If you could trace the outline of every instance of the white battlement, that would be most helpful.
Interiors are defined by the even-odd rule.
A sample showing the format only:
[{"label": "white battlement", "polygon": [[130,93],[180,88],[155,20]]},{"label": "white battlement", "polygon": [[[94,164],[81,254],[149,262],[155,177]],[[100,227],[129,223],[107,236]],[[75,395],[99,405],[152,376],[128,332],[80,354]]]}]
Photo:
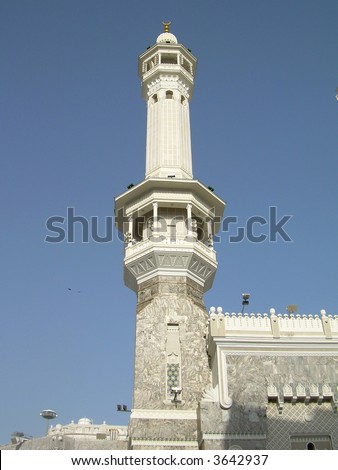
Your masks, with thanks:
[{"label": "white battlement", "polygon": [[210,310],[209,331],[211,336],[245,336],[278,338],[285,337],[306,337],[328,339],[338,338],[338,315],[327,315],[325,310],[321,310],[320,315],[280,314],[276,314],[275,309],[270,308],[270,314],[264,313],[251,314],[245,313],[233,313],[225,312],[224,314],[221,307],[216,308],[211,306]]},{"label": "white battlement", "polygon": [[77,439],[84,439],[89,440],[89,439],[112,440],[124,440],[127,436],[127,426],[121,426],[111,425],[104,422],[101,424],[94,424],[89,418],[82,418],[76,423],[73,421],[67,425],[58,424],[49,428],[48,435],[56,438],[57,440],[62,441],[62,436],[70,436]]}]

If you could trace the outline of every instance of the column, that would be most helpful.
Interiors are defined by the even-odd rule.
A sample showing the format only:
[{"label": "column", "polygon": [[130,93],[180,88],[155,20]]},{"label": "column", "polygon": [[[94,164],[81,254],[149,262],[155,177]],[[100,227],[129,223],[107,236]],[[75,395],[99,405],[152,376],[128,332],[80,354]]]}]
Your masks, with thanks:
[{"label": "column", "polygon": [[133,235],[133,218],[131,215],[128,219],[128,231],[126,239],[128,246],[130,246],[132,245]]},{"label": "column", "polygon": [[211,249],[213,246],[213,240],[212,227],[212,223],[210,219],[207,222],[207,229],[208,239],[207,237],[208,243],[208,245]]},{"label": "column", "polygon": [[153,230],[156,234],[157,233],[158,225],[158,204],[157,202],[153,202]]},{"label": "column", "polygon": [[191,204],[187,204],[187,219],[188,235],[189,237],[192,236],[192,206]]},{"label": "column", "polygon": [[158,209],[158,204],[157,202],[153,202],[153,213],[154,229],[154,233],[157,229],[157,225]]}]

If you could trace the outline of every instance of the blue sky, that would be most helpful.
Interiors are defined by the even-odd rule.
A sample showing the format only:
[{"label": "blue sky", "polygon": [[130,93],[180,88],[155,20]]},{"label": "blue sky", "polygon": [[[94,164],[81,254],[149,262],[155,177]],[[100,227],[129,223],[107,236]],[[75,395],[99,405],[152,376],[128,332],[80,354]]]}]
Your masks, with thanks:
[{"label": "blue sky", "polygon": [[[252,215],[268,217],[269,206],[277,206],[278,216],[293,215],[285,227],[293,242],[276,241],[229,243],[229,236],[236,233],[236,226],[216,244],[219,266],[213,288],[206,294],[206,307],[222,305],[224,310],[240,311],[242,292],[251,292],[250,312],[268,312],[271,307],[284,314],[287,304],[297,304],[299,313],[319,313],[321,307],[336,315],[338,308],[337,275],[337,100],[337,27],[338,3],[334,0],[242,0],[139,1],[39,0],[31,1],[3,0],[0,5],[1,118],[1,239],[0,351],[1,357],[0,443],[6,443],[15,430],[39,437],[46,429],[38,413],[47,407],[58,411],[57,421],[65,424],[86,416],[98,422],[126,424],[128,416],[115,412],[117,402],[131,405],[136,295],[123,286],[123,246],[115,234],[113,243],[82,242],[46,244],[46,220],[53,215],[66,217],[67,207],[74,207],[77,215],[98,217],[104,233],[104,218],[113,215],[113,198],[144,178],[146,113],[137,72],[137,58],[162,32],[161,20],[172,20],[172,33],[199,58],[194,97],[190,107],[194,175],[228,203],[225,215],[239,217],[239,227]],[[266,226],[256,232],[267,234]]]}]

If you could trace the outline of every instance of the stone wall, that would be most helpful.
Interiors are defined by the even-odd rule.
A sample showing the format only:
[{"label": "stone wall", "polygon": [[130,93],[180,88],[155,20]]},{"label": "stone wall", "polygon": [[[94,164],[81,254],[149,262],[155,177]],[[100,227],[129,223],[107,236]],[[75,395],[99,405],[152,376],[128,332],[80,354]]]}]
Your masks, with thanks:
[{"label": "stone wall", "polygon": [[204,396],[200,406],[202,449],[228,449],[232,446],[238,446],[244,449],[291,449],[291,437],[297,439],[302,433],[324,442],[324,437],[329,436],[332,441],[332,447],[338,449],[337,379],[338,358],[334,356],[310,353],[304,355],[273,353],[226,353],[226,368],[221,373],[226,375],[227,391],[232,403],[228,409],[221,409],[217,389]]},{"label": "stone wall", "polygon": [[267,449],[286,450],[291,449],[291,441],[297,437],[307,437],[303,440],[304,446],[299,448],[305,449],[306,440],[315,442],[317,448],[329,449],[329,447],[321,447],[321,440],[328,435],[333,449],[338,449],[338,414],[333,412],[332,407],[330,403],[323,403],[319,405],[315,403],[310,403],[307,405],[304,403],[285,403],[282,413],[279,413],[278,409],[275,403],[269,403],[267,410],[268,424]]},{"label": "stone wall", "polygon": [[[132,441],[143,439],[156,441],[160,440],[167,441],[174,437],[187,444],[187,448],[192,448],[192,441],[197,442],[197,420],[196,411],[204,390],[210,385],[211,379],[205,340],[206,334],[207,316],[203,303],[203,288],[195,282],[185,277],[162,276],[144,283],[139,287],[137,311],[135,356],[134,397],[130,428],[130,434]],[[168,339],[168,325],[176,325],[179,332],[180,353],[178,359],[180,376],[179,386],[182,390],[175,401],[168,396],[167,371],[168,359],[167,343]],[[166,411],[163,415],[155,418],[151,415],[150,410]],[[191,411],[190,415],[183,418],[176,415],[182,411]],[[159,443],[153,446],[159,449]]]},{"label": "stone wall", "polygon": [[128,443],[127,439],[118,441],[94,439],[86,439],[74,438],[70,436],[62,436],[61,440],[54,436],[46,436],[41,438],[36,438],[30,439],[22,443],[5,445],[0,447],[3,450],[126,450],[128,447]]}]

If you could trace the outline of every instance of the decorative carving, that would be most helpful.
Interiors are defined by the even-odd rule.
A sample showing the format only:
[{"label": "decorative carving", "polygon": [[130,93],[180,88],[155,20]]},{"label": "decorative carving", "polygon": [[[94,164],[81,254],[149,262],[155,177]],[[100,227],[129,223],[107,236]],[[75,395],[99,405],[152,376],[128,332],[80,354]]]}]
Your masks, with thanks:
[{"label": "decorative carving", "polygon": [[205,389],[202,398],[203,401],[219,402],[219,397],[217,388],[213,388],[209,387],[211,388]]},{"label": "decorative carving", "polygon": [[318,385],[319,384],[311,383],[309,387],[310,393],[311,396],[313,397],[317,397],[319,396]]},{"label": "decorative carving", "polygon": [[303,384],[299,383],[298,383],[296,387],[296,392],[298,397],[302,397],[302,398],[306,396],[305,390],[305,386]]},{"label": "decorative carving", "polygon": [[194,257],[190,265],[190,269],[204,279],[205,279],[212,273],[212,269],[206,264],[202,260],[195,258]]},{"label": "decorative carving", "polygon": [[130,270],[136,277],[140,275],[144,274],[152,270],[156,267],[152,256],[149,257],[138,261],[132,265],[128,266]]},{"label": "decorative carving", "polygon": [[213,239],[213,235],[211,234],[209,234],[208,239],[208,247],[212,248],[214,244]]},{"label": "decorative carving", "polygon": [[[177,281],[165,282],[166,277],[159,276],[153,283],[160,292],[147,302],[139,303],[137,309],[137,327],[143,334],[136,334],[134,404],[135,409],[148,407],[150,402],[153,409],[164,408],[163,400],[167,393],[164,376],[179,377],[178,386],[183,389],[185,404],[187,408],[195,408],[200,400],[203,390],[210,382],[210,370],[208,366],[208,358],[205,352],[205,341],[203,337],[205,329],[206,314],[205,310],[181,291],[183,286],[186,290],[187,282],[182,282],[182,277],[177,276]],[[179,325],[179,337],[180,343],[170,344],[167,332],[168,324]],[[179,354],[179,348],[185,352],[178,362],[177,357],[172,355],[168,358],[169,353]],[[151,280],[144,282],[142,291],[151,288]],[[180,363],[181,368],[170,368],[166,367]],[[169,396],[171,406],[172,396]]]},{"label": "decorative carving", "polygon": [[132,234],[130,232],[126,232],[124,235],[124,237],[125,243],[129,244],[132,243]]},{"label": "decorative carving", "polygon": [[151,217],[149,220],[148,218],[147,224],[148,228],[152,233],[154,229],[154,221]]},{"label": "decorative carving", "polygon": [[159,265],[162,267],[171,267],[186,268],[190,257],[189,255],[175,255],[171,254],[165,255],[159,254],[158,257],[159,261]]},{"label": "decorative carving", "polygon": [[277,396],[277,387],[273,384],[269,384],[267,388],[267,394],[269,398],[276,398]]},{"label": "decorative carving", "polygon": [[285,384],[283,388],[284,397],[292,397],[293,395],[292,386],[289,384]]},{"label": "decorative carving", "polygon": [[277,398],[278,408],[281,412],[283,409],[285,398],[289,401],[294,404],[298,402],[308,404],[315,401],[318,405],[322,404],[324,398],[331,398],[331,403],[334,410],[337,408],[338,400],[337,391],[337,384],[328,384],[326,383],[322,384],[311,383],[310,385],[301,383],[293,384],[286,384],[282,387],[276,384],[270,383],[267,388],[267,394],[268,398],[274,400]]}]

